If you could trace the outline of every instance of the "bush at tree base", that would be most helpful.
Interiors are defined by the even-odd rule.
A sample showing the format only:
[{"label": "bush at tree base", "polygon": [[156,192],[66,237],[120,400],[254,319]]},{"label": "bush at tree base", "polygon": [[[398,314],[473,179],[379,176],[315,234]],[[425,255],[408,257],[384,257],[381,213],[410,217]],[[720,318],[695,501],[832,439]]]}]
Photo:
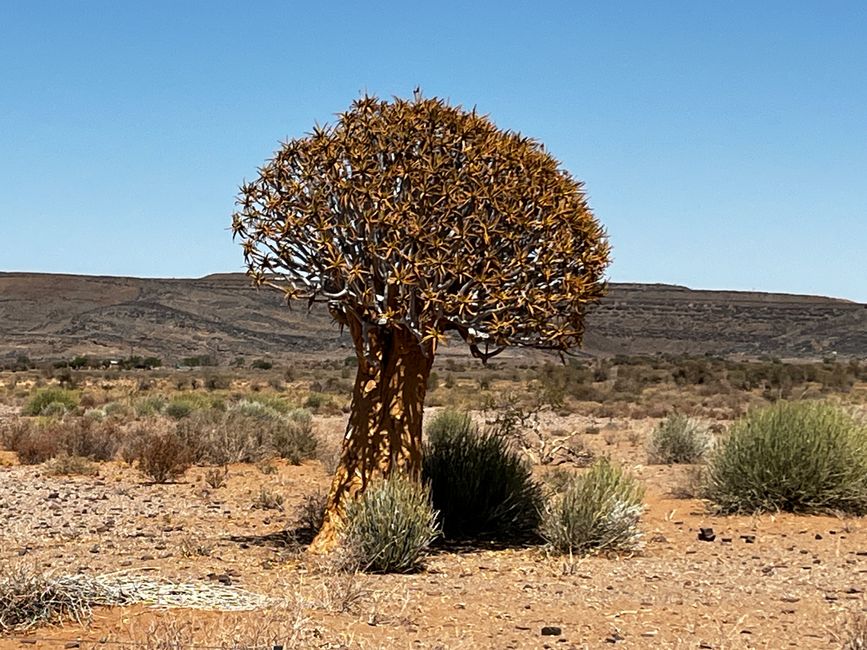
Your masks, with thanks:
[{"label": "bush at tree base", "polygon": [[430,485],[433,507],[440,512],[444,537],[454,539],[487,538],[505,541],[516,540],[533,535],[539,521],[544,499],[541,486],[533,479],[531,467],[514,447],[513,439],[494,429],[482,431],[472,423],[467,414],[448,410],[439,414],[428,426],[428,440],[424,448],[423,465],[423,479]]},{"label": "bush at tree base", "polygon": [[350,500],[344,508],[341,538],[343,547],[353,561],[363,570],[382,573],[409,572],[416,568],[430,545],[439,534],[437,514],[431,506],[429,489],[401,474],[395,472],[386,479],[373,482],[358,498]]}]

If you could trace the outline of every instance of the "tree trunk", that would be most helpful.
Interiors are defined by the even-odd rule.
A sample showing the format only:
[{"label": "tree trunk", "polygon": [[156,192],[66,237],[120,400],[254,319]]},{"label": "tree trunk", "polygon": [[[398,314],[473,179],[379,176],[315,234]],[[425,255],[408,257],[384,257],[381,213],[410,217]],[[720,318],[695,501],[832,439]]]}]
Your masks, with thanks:
[{"label": "tree trunk", "polygon": [[[427,352],[411,333],[401,328],[369,328],[365,341],[360,324],[355,321],[348,323],[358,358],[358,367],[353,393],[350,418],[342,445],[341,458],[328,495],[323,525],[310,547],[312,553],[327,553],[335,547],[339,528],[342,502],[365,490],[371,480],[388,475],[391,471],[402,471],[414,477],[420,477],[421,467],[422,414],[425,395],[435,349],[434,343],[426,344]],[[364,344],[369,346],[368,355],[364,354]],[[378,360],[378,364],[371,364],[370,358]]]}]

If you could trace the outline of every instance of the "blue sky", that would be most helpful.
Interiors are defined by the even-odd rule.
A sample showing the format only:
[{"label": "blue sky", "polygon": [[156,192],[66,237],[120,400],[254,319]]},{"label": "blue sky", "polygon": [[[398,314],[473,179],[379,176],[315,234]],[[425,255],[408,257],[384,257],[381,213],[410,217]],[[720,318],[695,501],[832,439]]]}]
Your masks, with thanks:
[{"label": "blue sky", "polygon": [[823,294],[867,302],[867,7],[862,1],[626,2],[180,2],[5,1],[0,4],[0,270],[176,277],[242,270],[242,256],[228,229],[238,185],[271,155],[282,139],[304,135],[315,122],[328,122],[364,91],[383,96],[410,95],[414,87],[489,114],[497,124],[540,139],[587,188],[592,207],[608,231],[613,247],[612,281],[669,282],[695,287]]}]

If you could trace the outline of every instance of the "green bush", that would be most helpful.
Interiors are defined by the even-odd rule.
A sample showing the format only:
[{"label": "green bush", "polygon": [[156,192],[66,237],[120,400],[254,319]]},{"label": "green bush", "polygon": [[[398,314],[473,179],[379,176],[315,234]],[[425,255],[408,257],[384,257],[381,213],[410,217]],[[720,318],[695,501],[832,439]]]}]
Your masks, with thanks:
[{"label": "green bush", "polygon": [[425,487],[400,474],[394,473],[387,479],[371,483],[363,494],[347,503],[344,509],[341,536],[342,546],[363,570],[375,572],[407,572],[416,568],[430,545],[439,534],[436,514],[431,505],[429,492]]},{"label": "green bush", "polygon": [[786,511],[802,513],[841,512],[860,515],[867,514],[867,428],[839,407],[822,402],[781,402],[768,408],[752,411],[732,426],[728,437],[722,441],[710,458],[703,492],[720,513],[751,513],[765,511]]},{"label": "green bush", "polygon": [[465,414],[444,410],[428,425],[428,440],[424,448],[423,479],[429,484],[434,508],[440,512],[444,537],[458,539],[485,537],[505,541],[518,539],[532,533],[538,525],[543,499],[542,488],[533,478],[530,466],[514,448],[510,439],[495,428],[481,432]]},{"label": "green bush", "polygon": [[161,414],[166,406],[166,398],[156,395],[137,399],[134,404],[134,408],[135,412],[138,417],[149,417]]},{"label": "green bush", "polygon": [[586,472],[577,475],[568,483],[561,494],[554,497],[545,512],[540,527],[541,535],[552,549],[559,553],[584,554],[594,551],[612,551],[629,550],[635,548],[640,538],[638,523],[642,510],[643,488],[633,477],[606,459],[599,459]]},{"label": "green bush", "polygon": [[51,388],[45,388],[37,391],[24,407],[22,413],[29,416],[37,416],[45,414],[46,409],[58,410],[56,405],[61,405],[65,411],[74,409],[77,405],[77,400],[74,393],[63,389]]},{"label": "green bush", "polygon": [[188,416],[193,412],[194,406],[188,401],[178,399],[174,399],[165,406],[164,412],[167,416],[175,420],[179,420]]},{"label": "green bush", "polygon": [[694,464],[702,461],[710,446],[711,439],[707,430],[698,423],[684,415],[677,414],[666,417],[654,430],[648,448],[648,461],[653,464]]}]

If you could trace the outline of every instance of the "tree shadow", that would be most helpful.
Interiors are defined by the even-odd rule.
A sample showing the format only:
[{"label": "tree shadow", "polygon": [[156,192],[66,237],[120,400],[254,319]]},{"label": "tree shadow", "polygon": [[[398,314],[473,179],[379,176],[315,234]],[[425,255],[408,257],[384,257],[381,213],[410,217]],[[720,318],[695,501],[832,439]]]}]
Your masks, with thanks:
[{"label": "tree shadow", "polygon": [[430,555],[471,553],[485,551],[497,551],[527,549],[541,546],[545,542],[536,534],[528,533],[509,537],[487,537],[483,536],[455,538],[438,538],[430,547]]},{"label": "tree shadow", "polygon": [[307,526],[295,526],[259,535],[231,535],[224,538],[228,541],[239,544],[241,548],[247,548],[251,546],[285,549],[299,549],[308,547],[315,536],[316,531]]}]

